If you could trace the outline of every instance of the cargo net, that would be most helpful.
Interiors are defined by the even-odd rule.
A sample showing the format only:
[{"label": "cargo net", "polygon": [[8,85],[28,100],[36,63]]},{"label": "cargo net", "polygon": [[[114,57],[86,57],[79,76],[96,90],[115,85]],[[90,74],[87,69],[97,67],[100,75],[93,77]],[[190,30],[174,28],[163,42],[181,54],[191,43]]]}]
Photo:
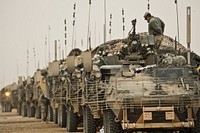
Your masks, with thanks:
[{"label": "cargo net", "polygon": [[85,86],[85,89],[82,96],[82,104],[84,104],[89,105],[93,112],[95,111],[107,109],[111,107],[114,109],[131,108],[152,107],[164,107],[173,106],[178,108],[183,107],[185,108],[187,106],[194,107],[200,107],[200,99],[199,94],[194,94],[194,90],[187,90],[186,88],[178,86],[178,84],[181,85],[181,81],[174,79],[174,81],[170,81],[170,83],[167,81],[162,81],[162,83],[158,84],[159,81],[144,80],[132,81],[131,79],[125,80],[121,79],[123,80],[118,80],[111,82],[112,81],[107,81],[90,83]]},{"label": "cargo net", "polygon": [[[175,42],[177,45],[177,50],[182,53],[187,51],[187,50],[183,45],[178,42],[177,42],[172,38],[168,36],[164,35],[164,36],[161,43],[160,49],[170,49],[170,48],[174,49],[175,47]],[[140,35],[146,35],[149,33],[145,32],[141,32],[141,33],[138,34]]]},{"label": "cargo net", "polygon": [[78,80],[74,80],[70,82],[66,88],[66,100],[72,102],[72,104],[75,103],[80,105],[81,103],[82,97],[82,93],[81,82],[78,81]]}]

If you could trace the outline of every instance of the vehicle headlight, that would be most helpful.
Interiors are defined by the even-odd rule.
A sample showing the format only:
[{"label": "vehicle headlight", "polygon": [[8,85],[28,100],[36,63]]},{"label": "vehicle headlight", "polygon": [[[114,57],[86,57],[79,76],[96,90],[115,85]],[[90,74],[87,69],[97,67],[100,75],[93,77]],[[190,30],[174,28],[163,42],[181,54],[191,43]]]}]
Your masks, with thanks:
[{"label": "vehicle headlight", "polygon": [[11,95],[10,94],[9,92],[5,92],[5,94],[7,97]]},{"label": "vehicle headlight", "polygon": [[198,74],[200,74],[200,66],[196,69]]},{"label": "vehicle headlight", "polygon": [[100,78],[101,77],[101,73],[98,72],[95,74],[96,78]]},{"label": "vehicle headlight", "polygon": [[78,73],[76,74],[77,78],[81,78],[81,75],[82,74]]}]

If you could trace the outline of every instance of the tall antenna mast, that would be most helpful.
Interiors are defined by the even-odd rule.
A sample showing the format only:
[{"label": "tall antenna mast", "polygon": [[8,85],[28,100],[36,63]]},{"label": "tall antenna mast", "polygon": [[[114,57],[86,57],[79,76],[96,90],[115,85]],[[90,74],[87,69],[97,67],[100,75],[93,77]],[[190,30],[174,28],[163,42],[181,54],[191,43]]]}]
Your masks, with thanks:
[{"label": "tall antenna mast", "polygon": [[96,47],[96,22],[95,20],[94,31],[94,41],[93,46]]},{"label": "tall antenna mast", "polygon": [[59,60],[61,60],[61,43],[59,39],[58,40],[58,44],[59,56]]},{"label": "tall antenna mast", "polygon": [[51,59],[50,56],[50,24],[48,27],[48,57],[49,63]]},{"label": "tall antenna mast", "polygon": [[62,50],[62,58],[64,61],[64,50]]},{"label": "tall antenna mast", "polygon": [[[90,33],[90,22],[91,8],[91,0],[89,0],[89,13],[88,22],[88,26],[87,39],[87,49],[90,49],[91,47],[91,43],[90,42],[91,38]],[[90,45],[90,46],[89,47],[89,45]]]},{"label": "tall antenna mast", "polygon": [[148,1],[147,7],[148,13],[150,9],[150,5],[149,0]]},{"label": "tall antenna mast", "polygon": [[65,57],[67,57],[67,32],[66,19],[64,21],[64,28],[65,34],[64,32],[65,42]]},{"label": "tall antenna mast", "polygon": [[29,74],[29,52],[27,47],[27,78]]},{"label": "tall antenna mast", "polygon": [[38,59],[38,68],[37,68],[39,71],[40,67],[40,61]]},{"label": "tall antenna mast", "polygon": [[37,70],[36,65],[36,57],[35,46],[33,47],[34,59],[35,70]]},{"label": "tall antenna mast", "polygon": [[47,36],[45,34],[45,67],[47,65],[47,61],[46,56],[47,55],[46,51],[47,45]]},{"label": "tall antenna mast", "polygon": [[106,41],[106,0],[104,0],[104,44]]},{"label": "tall antenna mast", "polygon": [[73,28],[72,41],[72,50],[75,46],[74,45],[74,36],[75,32],[74,34],[75,30],[75,25],[76,13],[75,15],[76,8],[76,4],[75,2],[74,6],[73,10],[74,8],[73,15]]},{"label": "tall antenna mast", "polygon": [[18,64],[18,60],[16,60],[17,73],[17,78],[19,75],[19,69]]},{"label": "tall antenna mast", "polygon": [[175,0],[176,8],[177,21],[177,29],[178,39],[178,43],[179,41],[179,24],[178,11],[178,5],[177,0]]},{"label": "tall antenna mast", "polygon": [[55,61],[57,61],[57,40],[55,40]]},{"label": "tall antenna mast", "polygon": [[124,23],[125,23],[124,13],[124,9],[122,7],[122,16],[123,28],[123,39],[125,35],[125,27]]},{"label": "tall antenna mast", "polygon": [[187,9],[187,13],[186,11],[187,15],[187,52],[188,50],[187,55],[188,65],[192,64],[191,63],[190,58],[190,50],[191,36],[191,7],[188,6]]},{"label": "tall antenna mast", "polygon": [[109,27],[110,40],[111,40],[111,35],[112,31],[111,33],[112,25],[112,14],[110,14],[110,20],[109,25],[110,29]]}]

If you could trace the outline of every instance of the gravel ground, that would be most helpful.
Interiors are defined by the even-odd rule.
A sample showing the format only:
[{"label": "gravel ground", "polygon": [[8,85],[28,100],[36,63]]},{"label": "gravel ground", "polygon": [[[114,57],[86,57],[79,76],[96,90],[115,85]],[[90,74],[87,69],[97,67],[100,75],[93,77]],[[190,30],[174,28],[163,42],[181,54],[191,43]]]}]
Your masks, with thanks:
[{"label": "gravel ground", "polygon": [[[66,128],[61,128],[57,125],[52,122],[47,122],[49,123],[43,122],[39,119],[25,117],[19,116],[16,112],[16,110],[11,111],[13,112],[7,113],[1,113],[1,110],[0,113],[0,133],[68,133],[66,130]],[[82,133],[81,129],[80,132],[75,132],[78,133]]]}]

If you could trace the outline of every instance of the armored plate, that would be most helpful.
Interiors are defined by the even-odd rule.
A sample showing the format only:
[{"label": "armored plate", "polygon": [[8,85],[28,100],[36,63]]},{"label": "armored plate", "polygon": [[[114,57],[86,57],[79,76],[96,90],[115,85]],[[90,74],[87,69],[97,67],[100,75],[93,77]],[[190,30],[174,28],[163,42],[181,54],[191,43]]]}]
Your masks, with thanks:
[{"label": "armored plate", "polygon": [[107,65],[122,65],[121,61],[120,63],[119,60],[114,56],[104,56],[104,63]]},{"label": "armored plate", "polygon": [[14,82],[11,86],[11,90],[17,90],[17,84],[15,83]]},{"label": "armored plate", "polygon": [[42,78],[41,71],[36,71],[34,75],[34,78],[35,82],[38,82],[42,80]]},{"label": "armored plate", "polygon": [[67,59],[67,70],[70,74],[71,73],[75,70],[75,56],[68,56]]},{"label": "armored plate", "polygon": [[18,86],[21,86],[23,83],[22,76],[19,76],[18,79]]},{"label": "armored plate", "polygon": [[46,81],[45,80],[41,80],[40,82],[40,86],[43,93],[45,97],[50,98],[50,91],[47,85],[46,86]]},{"label": "armored plate", "polygon": [[92,56],[90,51],[86,51],[88,52],[84,52],[82,53],[83,63],[84,69],[86,72],[90,72],[92,69]]},{"label": "armored plate", "polygon": [[59,67],[60,62],[59,61],[55,61],[53,62],[49,62],[49,66],[48,73],[49,76],[58,76],[59,75],[60,65]]},{"label": "armored plate", "polygon": [[154,45],[154,36],[152,35],[142,35],[141,34],[140,39],[141,44],[145,44]]},{"label": "armored plate", "polygon": [[29,75],[27,78],[27,83],[28,85],[31,84],[31,77]]}]

